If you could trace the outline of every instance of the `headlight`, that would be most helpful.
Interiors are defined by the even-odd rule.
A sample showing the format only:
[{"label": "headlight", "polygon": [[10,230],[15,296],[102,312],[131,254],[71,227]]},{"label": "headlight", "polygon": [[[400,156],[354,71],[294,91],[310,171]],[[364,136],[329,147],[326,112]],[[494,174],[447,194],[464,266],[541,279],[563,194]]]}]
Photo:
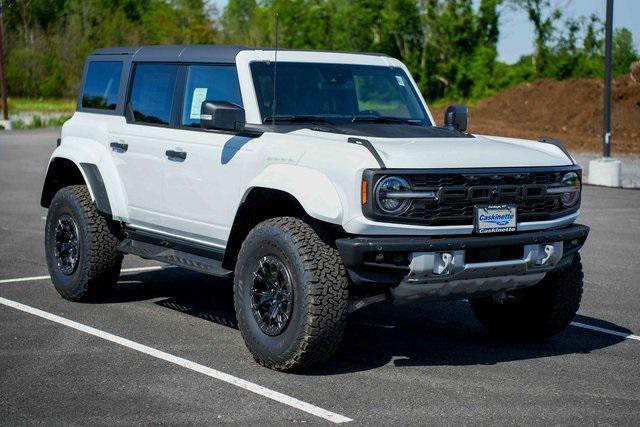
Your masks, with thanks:
[{"label": "headlight", "polygon": [[564,207],[569,207],[574,206],[580,198],[581,186],[580,179],[577,173],[573,172],[567,172],[562,178],[561,183],[561,187],[557,188],[558,192],[560,192],[560,199]]},{"label": "headlight", "polygon": [[407,209],[410,203],[409,198],[403,197],[401,193],[410,192],[411,188],[408,182],[403,178],[396,176],[389,176],[382,179],[376,186],[375,195],[378,206],[385,214],[401,214]]}]

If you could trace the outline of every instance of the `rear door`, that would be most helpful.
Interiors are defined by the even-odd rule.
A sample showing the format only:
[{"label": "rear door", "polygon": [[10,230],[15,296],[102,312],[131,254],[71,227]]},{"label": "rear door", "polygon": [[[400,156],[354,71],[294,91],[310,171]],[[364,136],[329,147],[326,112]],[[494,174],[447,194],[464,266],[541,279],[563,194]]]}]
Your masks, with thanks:
[{"label": "rear door", "polygon": [[174,130],[170,129],[174,107],[174,98],[179,66],[174,64],[138,63],[133,65],[132,76],[125,112],[127,119],[120,128],[113,128],[111,135],[111,145],[112,155],[121,177],[128,204],[131,225],[138,228],[157,229],[167,225],[163,214],[164,196],[164,168],[166,156],[165,151]]}]

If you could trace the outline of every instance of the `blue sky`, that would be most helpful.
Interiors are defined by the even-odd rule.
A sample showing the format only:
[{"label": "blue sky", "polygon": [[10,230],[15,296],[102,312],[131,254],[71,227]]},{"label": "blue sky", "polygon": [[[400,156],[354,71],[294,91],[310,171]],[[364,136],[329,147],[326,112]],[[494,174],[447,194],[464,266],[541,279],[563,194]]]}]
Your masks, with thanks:
[{"label": "blue sky", "polygon": [[[516,62],[521,55],[531,53],[533,49],[533,29],[524,13],[505,8],[501,17],[500,38],[498,49],[499,59],[505,62],[510,63]],[[635,45],[640,49],[640,0],[614,0],[614,27],[626,27],[633,33]],[[563,19],[582,16],[588,16],[594,13],[604,21],[606,0],[551,0],[558,4],[566,5],[563,14]],[[222,10],[229,0],[211,0]]]},{"label": "blue sky", "polygon": [[[505,10],[502,15],[500,39],[498,47],[498,51],[500,60],[510,63],[517,61],[520,56],[533,51],[533,28],[528,22],[527,17],[524,13]],[[633,33],[635,45],[640,48],[640,0],[614,0],[614,27],[626,27]],[[574,0],[569,2],[563,13],[563,19],[570,18],[576,18],[583,15],[588,16],[594,13],[604,21],[606,13],[606,0]],[[565,1],[559,4],[568,3]]]}]

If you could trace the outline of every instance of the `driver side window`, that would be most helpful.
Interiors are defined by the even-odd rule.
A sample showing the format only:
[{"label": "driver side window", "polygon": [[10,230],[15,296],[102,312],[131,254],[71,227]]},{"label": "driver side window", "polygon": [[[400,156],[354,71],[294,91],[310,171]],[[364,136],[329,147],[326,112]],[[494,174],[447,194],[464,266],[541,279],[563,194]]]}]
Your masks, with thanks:
[{"label": "driver side window", "polygon": [[243,106],[237,74],[235,66],[221,65],[188,65],[185,93],[181,121],[182,126],[191,127],[200,127],[200,110],[202,102],[206,100],[215,101],[227,101],[242,107]]}]

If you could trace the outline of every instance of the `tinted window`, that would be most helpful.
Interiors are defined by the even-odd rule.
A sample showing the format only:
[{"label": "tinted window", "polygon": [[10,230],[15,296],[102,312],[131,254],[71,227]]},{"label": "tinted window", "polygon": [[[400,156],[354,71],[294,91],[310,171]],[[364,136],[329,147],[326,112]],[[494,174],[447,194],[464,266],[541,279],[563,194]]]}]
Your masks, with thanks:
[{"label": "tinted window", "polygon": [[175,65],[153,64],[138,64],[135,68],[135,72],[130,99],[131,107],[136,122],[169,125],[171,118],[174,91],[176,82],[176,76],[178,67]]},{"label": "tinted window", "polygon": [[[336,122],[350,122],[355,118],[388,117],[419,122],[427,125],[431,124],[419,98],[405,72],[401,68],[363,65],[282,62],[277,65],[277,90],[276,112],[277,116],[310,116],[326,118]],[[274,67],[273,62],[253,62],[251,66],[252,76],[263,121],[273,114],[273,83]]]},{"label": "tinted window", "polygon": [[82,98],[82,106],[86,108],[92,108],[110,110],[115,110],[116,106],[122,68],[122,62],[99,61],[95,62],[90,61],[85,81]]},{"label": "tinted window", "polygon": [[188,72],[186,86],[185,96],[182,113],[182,124],[188,126],[199,127],[200,123],[200,110],[202,102],[206,100],[213,101],[227,101],[242,106],[242,102],[236,68],[232,66],[223,66],[193,65],[188,67]]}]

